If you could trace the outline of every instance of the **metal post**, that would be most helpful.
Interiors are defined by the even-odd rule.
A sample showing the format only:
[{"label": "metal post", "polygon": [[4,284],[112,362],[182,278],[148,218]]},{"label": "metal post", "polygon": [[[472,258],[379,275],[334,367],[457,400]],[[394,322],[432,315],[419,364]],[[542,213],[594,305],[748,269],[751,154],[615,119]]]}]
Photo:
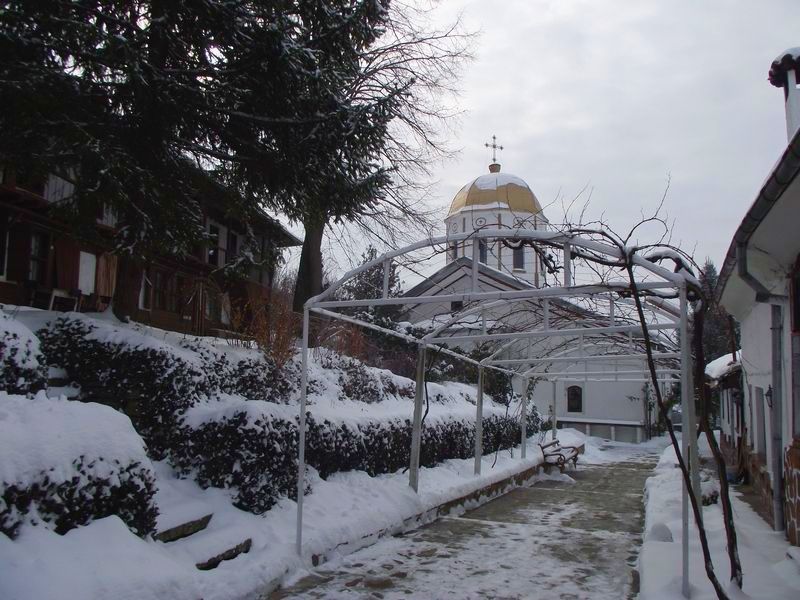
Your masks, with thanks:
[{"label": "metal post", "polygon": [[564,287],[572,287],[571,259],[571,248],[569,243],[565,243],[563,247],[563,251],[564,255],[563,257],[564,279]]},{"label": "metal post", "polygon": [[482,431],[483,409],[483,388],[484,370],[481,365],[478,369],[477,395],[476,408],[475,437],[474,452],[475,457],[474,470],[475,475],[481,475],[482,453]]},{"label": "metal post", "polygon": [[689,453],[692,490],[697,502],[700,512],[701,522],[703,517],[702,493],[700,477],[698,438],[697,434],[698,430],[696,409],[694,379],[693,369],[689,367],[689,385],[688,387],[690,396],[689,401],[690,410],[689,415],[689,428],[692,433],[689,440]]},{"label": "metal post", "polygon": [[553,392],[552,415],[552,424],[551,439],[556,440],[557,418],[557,381],[553,380]]},{"label": "metal post", "polygon": [[416,378],[415,403],[413,416],[412,441],[409,472],[409,486],[418,493],[419,469],[421,445],[421,431],[422,411],[425,394],[425,345],[420,345],[418,351]]},{"label": "metal post", "polygon": [[391,261],[392,260],[388,259],[383,262],[383,279],[382,294],[382,298],[388,298],[389,296],[390,279],[391,271]]},{"label": "metal post", "polygon": [[480,247],[479,239],[472,239],[472,255],[471,278],[471,291],[475,294],[478,290],[478,277],[479,269]]},{"label": "metal post", "polygon": [[521,402],[521,420],[520,424],[521,434],[521,458],[526,459],[527,435],[527,405],[528,387],[529,379],[524,377],[523,382],[523,386]]},{"label": "metal post", "polygon": [[783,397],[783,308],[780,304],[773,304],[771,308],[772,366],[772,393],[770,430],[771,434],[770,470],[772,475],[773,499],[773,527],[775,531],[783,531],[785,527],[783,502],[784,494],[783,462],[782,449]]},{"label": "metal post", "polygon": [[296,522],[296,551],[298,555],[302,555],[302,537],[303,505],[305,486],[305,453],[307,384],[309,328],[309,309],[304,307],[303,318],[303,326],[300,393],[300,409],[298,426],[299,430],[298,453],[297,511]]},{"label": "metal post", "polygon": [[[689,372],[691,360],[690,350],[688,342],[688,306],[685,283],[679,288],[680,310],[680,329],[681,367],[682,441],[681,452],[685,462],[688,458],[689,440],[692,436],[689,425]],[[686,482],[682,479],[682,593],[685,598],[690,598],[689,567],[689,500]]]}]

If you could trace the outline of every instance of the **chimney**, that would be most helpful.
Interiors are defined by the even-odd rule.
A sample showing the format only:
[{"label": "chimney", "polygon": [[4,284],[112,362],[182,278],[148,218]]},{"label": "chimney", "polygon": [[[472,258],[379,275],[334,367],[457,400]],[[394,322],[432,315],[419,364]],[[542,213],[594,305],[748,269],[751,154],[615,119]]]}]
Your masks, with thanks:
[{"label": "chimney", "polygon": [[796,47],[787,50],[780,54],[772,63],[768,77],[771,84],[784,90],[787,133],[788,140],[791,141],[800,127],[800,91],[798,87],[798,73],[800,69],[800,47]]}]

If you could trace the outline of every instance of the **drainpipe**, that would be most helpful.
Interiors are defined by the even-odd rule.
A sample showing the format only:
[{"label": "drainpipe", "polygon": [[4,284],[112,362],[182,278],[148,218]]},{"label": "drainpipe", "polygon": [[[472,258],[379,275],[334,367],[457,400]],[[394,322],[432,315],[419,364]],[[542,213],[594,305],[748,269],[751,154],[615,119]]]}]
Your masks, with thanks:
[{"label": "drainpipe", "polygon": [[772,490],[774,531],[782,531],[784,527],[783,493],[784,487],[782,460],[782,436],[783,376],[783,311],[787,296],[773,294],[748,270],[747,257],[747,242],[737,244],[737,270],[740,277],[756,294],[755,300],[759,303],[769,303],[771,307],[771,348],[772,364],[771,368],[772,390],[770,407],[771,441],[770,455],[767,459],[772,477]]},{"label": "drainpipe", "polygon": [[783,393],[782,389],[783,347],[782,341],[783,333],[783,306],[779,304],[771,304],[772,323],[771,327],[772,339],[772,382],[771,425],[772,449],[770,459],[773,476],[773,505],[774,531],[784,531],[784,509],[783,505],[784,487],[782,452],[782,431]]}]

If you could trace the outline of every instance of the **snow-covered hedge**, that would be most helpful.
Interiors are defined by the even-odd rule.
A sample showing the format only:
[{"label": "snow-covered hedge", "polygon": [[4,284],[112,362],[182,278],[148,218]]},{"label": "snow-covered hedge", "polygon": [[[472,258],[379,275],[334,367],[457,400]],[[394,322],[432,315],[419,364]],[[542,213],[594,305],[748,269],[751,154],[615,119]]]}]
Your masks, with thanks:
[{"label": "snow-covered hedge", "polygon": [[39,333],[43,351],[50,365],[65,368],[71,379],[81,386],[81,399],[105,404],[122,411],[130,417],[139,433],[146,439],[152,456],[162,457],[169,445],[178,416],[212,388],[209,375],[203,368],[203,363],[196,353],[162,343],[154,337],[133,330],[107,326],[75,312],[56,320]]},{"label": "snow-covered hedge", "polygon": [[46,372],[42,355],[40,350],[39,341],[31,331],[21,323],[0,311],[0,390],[15,394],[23,394],[37,391],[43,388],[46,382]]},{"label": "snow-covered hedge", "polygon": [[[173,457],[186,473],[191,473],[201,485],[234,489],[236,506],[251,512],[262,513],[270,509],[282,496],[296,497],[298,434],[296,408],[224,396],[214,400],[201,403],[186,412],[182,433],[183,443],[176,447]],[[324,478],[335,472],[357,470],[374,475],[393,472],[408,466],[411,441],[411,422],[405,418],[362,419],[358,422],[336,422],[326,419],[317,421],[308,412],[306,461]],[[431,467],[447,459],[472,457],[474,446],[474,418],[461,416],[428,420],[423,430],[421,465]],[[493,413],[484,418],[483,441],[485,454],[511,447],[519,442],[519,423],[514,417]],[[536,432],[542,422],[535,410],[529,416],[529,433]]]},{"label": "snow-covered hedge", "polygon": [[157,513],[153,501],[155,490],[155,477],[142,440],[134,430],[129,419],[111,408],[97,404],[49,399],[42,391],[32,398],[0,392],[0,531],[13,539],[24,522],[40,525],[61,533],[103,517],[117,515],[138,535],[143,536],[154,531]]}]

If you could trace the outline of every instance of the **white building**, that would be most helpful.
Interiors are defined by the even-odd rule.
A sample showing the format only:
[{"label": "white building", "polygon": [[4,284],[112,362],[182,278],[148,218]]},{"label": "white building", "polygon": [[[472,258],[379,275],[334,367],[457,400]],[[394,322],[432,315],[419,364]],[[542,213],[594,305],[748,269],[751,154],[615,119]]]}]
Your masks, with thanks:
[{"label": "white building", "polygon": [[800,223],[800,91],[797,87],[797,74],[800,69],[800,47],[780,55],[773,63],[769,75],[771,83],[783,89],[786,109],[788,145],[736,231],[721,270],[717,291],[718,300],[741,324],[742,405],[738,408],[730,398],[723,408],[723,445],[730,459],[743,456],[752,482],[761,495],[765,510],[778,530],[786,528],[789,541],[800,546],[800,236],[797,229]]},{"label": "white building", "polygon": [[[507,356],[511,359],[530,356],[547,358],[531,376],[537,380],[532,398],[543,416],[551,415],[554,405],[558,423],[582,429],[590,434],[627,441],[639,441],[645,437],[645,422],[655,418],[651,411],[648,416],[644,379],[631,377],[631,371],[643,368],[643,362],[620,364],[615,361],[599,362],[576,362],[574,358],[637,345],[635,340],[609,334],[579,340],[554,337],[521,343],[508,350]],[[477,289],[481,291],[525,289],[556,284],[557,274],[547,270],[547,255],[555,252],[550,248],[506,241],[482,242],[476,247],[468,240],[448,245],[445,266],[407,292],[407,296],[457,294],[472,288],[472,269],[473,257],[479,262]],[[449,234],[469,233],[481,229],[547,229],[551,227],[535,194],[522,178],[501,172],[500,164],[492,163],[489,172],[472,180],[455,195],[444,223]],[[492,310],[480,316],[465,317],[458,328],[448,330],[459,336],[480,330],[500,331],[528,330],[541,326],[544,318],[543,301],[531,301]],[[547,310],[549,327],[571,328],[601,321],[605,324],[615,321],[613,316],[601,315],[578,304],[560,300],[550,300]],[[436,326],[467,308],[459,302],[407,306],[405,319],[419,326]],[[569,373],[596,372],[603,381],[594,381],[588,376]]]}]

